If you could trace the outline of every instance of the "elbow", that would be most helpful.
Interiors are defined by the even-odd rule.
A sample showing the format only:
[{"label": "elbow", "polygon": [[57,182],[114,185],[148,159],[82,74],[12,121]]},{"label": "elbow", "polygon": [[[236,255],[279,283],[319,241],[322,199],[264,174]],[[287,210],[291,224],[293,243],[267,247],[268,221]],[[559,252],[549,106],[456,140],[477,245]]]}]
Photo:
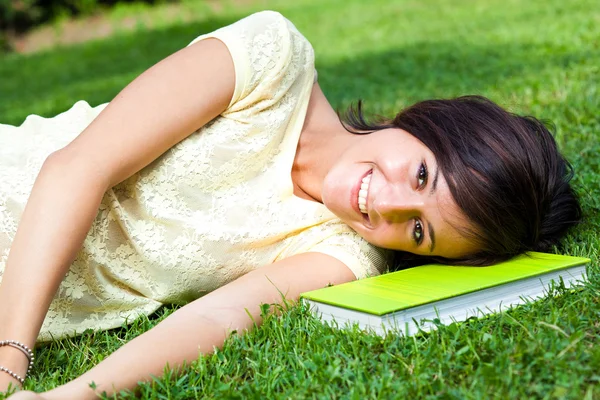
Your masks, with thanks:
[{"label": "elbow", "polygon": [[42,166],[40,173],[46,173],[50,171],[55,172],[59,172],[61,168],[65,168],[67,165],[67,161],[63,153],[62,149],[54,152],[47,156]]},{"label": "elbow", "polygon": [[46,159],[43,164],[39,175],[48,177],[57,184],[61,183],[71,186],[97,191],[103,193],[109,189],[109,183],[105,177],[101,174],[99,168],[92,163],[84,158],[65,148],[52,152]]}]

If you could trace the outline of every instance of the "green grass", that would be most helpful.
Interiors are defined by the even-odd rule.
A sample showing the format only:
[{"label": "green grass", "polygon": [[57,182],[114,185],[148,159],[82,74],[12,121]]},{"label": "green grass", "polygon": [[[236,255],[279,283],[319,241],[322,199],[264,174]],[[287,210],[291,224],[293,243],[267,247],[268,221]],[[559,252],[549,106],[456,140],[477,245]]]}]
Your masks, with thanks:
[{"label": "green grass", "polygon": [[[529,2],[512,0],[418,1],[304,0],[292,2],[261,1],[209,13],[205,6],[195,20],[139,29],[103,40],[27,56],[9,55],[0,60],[0,121],[19,125],[30,112],[50,116],[68,109],[77,99],[86,99],[93,105],[110,100],[117,92],[144,69],[191,41],[195,36],[234,21],[252,11],[264,8],[275,8],[291,19],[315,46],[320,84],[333,105],[341,108],[362,97],[370,111],[389,115],[419,99],[482,93],[516,112],[530,114],[554,122],[559,144],[576,169],[575,185],[582,198],[586,221],[568,237],[557,251],[592,258],[588,283],[579,291],[556,290],[555,296],[502,314],[445,327],[433,333],[407,338],[391,335],[384,338],[366,335],[356,330],[340,331],[321,324],[300,306],[278,318],[267,318],[263,327],[245,336],[230,338],[222,351],[202,357],[180,378],[172,374],[140,386],[138,395],[147,398],[349,398],[541,398],[600,399],[600,278],[598,273],[600,240],[600,88],[600,9],[594,0]],[[92,333],[38,347],[35,369],[25,388],[41,392],[73,379],[107,356],[127,340],[148,329],[173,310],[166,307],[150,319],[142,318],[126,329]]]}]

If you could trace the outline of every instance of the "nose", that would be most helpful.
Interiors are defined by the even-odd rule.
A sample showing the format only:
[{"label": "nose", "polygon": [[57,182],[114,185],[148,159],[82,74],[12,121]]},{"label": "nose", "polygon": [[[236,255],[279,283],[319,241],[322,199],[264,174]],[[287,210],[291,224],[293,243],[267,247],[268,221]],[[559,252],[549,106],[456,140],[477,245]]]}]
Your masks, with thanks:
[{"label": "nose", "polygon": [[381,218],[390,222],[403,222],[414,218],[420,216],[425,206],[425,199],[422,193],[394,185],[389,185],[380,190],[373,201],[372,207],[374,212]]}]

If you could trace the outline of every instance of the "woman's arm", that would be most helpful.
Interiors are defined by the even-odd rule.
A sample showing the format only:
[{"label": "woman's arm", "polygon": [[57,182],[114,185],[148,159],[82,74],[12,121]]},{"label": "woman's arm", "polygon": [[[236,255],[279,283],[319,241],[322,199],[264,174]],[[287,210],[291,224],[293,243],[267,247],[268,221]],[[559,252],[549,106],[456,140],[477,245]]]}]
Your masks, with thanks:
[{"label": "woman's arm", "polygon": [[[233,95],[235,75],[232,59],[225,45],[217,39],[207,39],[177,52],[146,71],[123,90],[90,125],[72,143],[48,157],[36,180],[13,242],[0,287],[0,340],[17,340],[32,348],[52,299],[90,228],[105,191],[143,168],[168,149],[224,111]],[[0,347],[0,364],[21,376],[25,374],[27,363],[25,356],[13,347]],[[7,374],[0,371],[0,392],[6,391],[9,383],[17,383]]]},{"label": "woman's arm", "polygon": [[[134,388],[139,381],[151,380],[151,375],[161,376],[167,363],[173,368],[180,366],[184,361],[191,362],[197,359],[200,353],[208,353],[221,346],[232,330],[243,332],[262,322],[260,304],[283,304],[283,295],[288,300],[298,300],[300,293],[334,284],[344,283],[355,279],[354,275],[346,265],[331,256],[319,253],[304,253],[255,270],[183,307],[152,329],[129,342],[88,372],[71,382],[42,395],[44,399],[92,399],[105,390],[109,395],[117,391]],[[92,382],[97,386],[95,391],[89,387]]]}]

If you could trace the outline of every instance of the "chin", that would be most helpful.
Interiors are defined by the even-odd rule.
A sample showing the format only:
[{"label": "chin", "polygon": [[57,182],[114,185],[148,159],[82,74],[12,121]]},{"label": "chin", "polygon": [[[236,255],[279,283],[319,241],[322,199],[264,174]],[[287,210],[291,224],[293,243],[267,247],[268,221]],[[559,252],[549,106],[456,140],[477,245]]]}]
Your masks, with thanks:
[{"label": "chin", "polygon": [[348,223],[348,216],[347,211],[339,201],[339,195],[323,192],[321,196],[322,203],[334,214],[344,222]]}]

